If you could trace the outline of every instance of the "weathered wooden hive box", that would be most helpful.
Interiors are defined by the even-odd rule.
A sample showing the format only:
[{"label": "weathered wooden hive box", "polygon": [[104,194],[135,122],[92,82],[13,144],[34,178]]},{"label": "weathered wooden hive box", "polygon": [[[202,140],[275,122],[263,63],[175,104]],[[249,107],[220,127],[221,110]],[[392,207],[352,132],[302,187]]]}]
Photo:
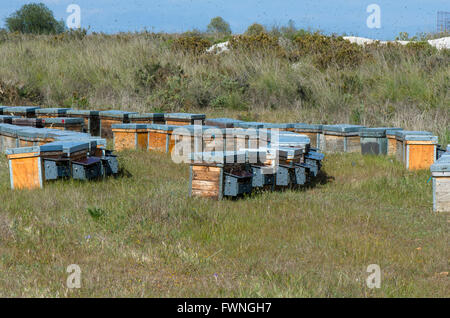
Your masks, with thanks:
[{"label": "weathered wooden hive box", "polygon": [[112,127],[114,142],[114,149],[117,151],[128,149],[148,149],[148,133],[147,124],[139,124],[131,123],[129,124],[113,124]]},{"label": "weathered wooden hive box", "polygon": [[444,155],[436,162],[430,167],[431,172],[433,180],[433,210],[436,212],[450,212],[450,152],[448,152],[448,155]]},{"label": "weathered wooden hive box", "polygon": [[3,114],[6,115],[19,116],[28,118],[32,118],[36,117],[36,115],[35,111],[41,107],[31,106],[10,106],[12,107],[7,107],[3,109]]},{"label": "weathered wooden hive box", "polygon": [[164,113],[145,113],[141,114],[131,114],[129,115],[129,119],[130,123],[151,124],[165,124]]},{"label": "weathered wooden hive box", "polygon": [[190,172],[190,188],[189,195],[195,197],[204,197],[218,199],[225,197],[236,197],[245,194],[251,193],[252,189],[252,174],[249,167],[245,162],[246,158],[245,152],[218,152],[210,153],[206,152],[198,153],[193,153],[191,157]]},{"label": "weathered wooden hive box", "polygon": [[12,120],[12,124],[18,126],[25,126],[30,127],[43,128],[43,120],[39,118],[27,118],[19,117],[15,116]]},{"label": "weathered wooden hive box", "polygon": [[2,115],[0,115],[0,123],[3,123],[12,124],[12,120],[15,118],[21,118],[18,116]]},{"label": "weathered wooden hive box", "polygon": [[294,123],[292,128],[287,130],[289,130],[296,133],[302,134],[308,136],[310,140],[310,144],[312,148],[320,148],[320,137],[322,133],[322,129],[323,125],[321,124],[314,124],[298,123]]},{"label": "weathered wooden hive box", "polygon": [[49,128],[63,130],[69,130],[78,132],[82,132],[84,131],[83,126],[84,128],[84,120],[81,118],[59,117],[47,117],[49,118],[44,118],[42,119],[42,123],[45,128]]},{"label": "weathered wooden hive box", "polygon": [[173,130],[178,128],[181,126],[169,125],[147,124],[148,138],[148,149],[168,153],[172,153],[174,146],[175,141],[171,137]]},{"label": "weathered wooden hive box", "polygon": [[70,110],[70,108],[38,108],[40,109],[36,109],[35,114],[36,112],[36,117],[43,118],[48,118],[65,117],[68,110]]},{"label": "weathered wooden hive box", "polygon": [[438,136],[418,135],[406,135],[403,141],[405,156],[404,154],[405,162],[404,160],[405,166],[408,170],[418,170],[429,169],[431,165],[435,162],[436,158],[436,148],[438,141]]},{"label": "weathered wooden hive box", "polygon": [[209,118],[205,120],[205,125],[210,126],[214,126],[220,128],[235,128],[235,124],[243,122],[243,121],[230,118]]},{"label": "weathered wooden hive box", "polygon": [[213,126],[191,125],[186,125],[184,126],[178,126],[172,133],[171,138],[174,142],[174,146],[171,154],[177,156],[177,162],[189,162],[190,160],[191,153],[198,152],[210,152],[219,151],[223,152],[225,148],[225,134],[224,130]]},{"label": "weathered wooden hive box", "polygon": [[360,132],[361,153],[364,155],[372,154],[375,155],[387,155],[387,150],[388,146],[386,136],[386,128],[363,128]]},{"label": "weathered wooden hive box", "polygon": [[18,143],[18,147],[26,147],[39,146],[40,137],[40,128],[28,127],[24,127],[25,129],[18,130],[17,133]]},{"label": "weathered wooden hive box", "polygon": [[320,140],[320,150],[328,152],[360,152],[361,150],[359,133],[363,126],[355,125],[344,124],[340,125],[324,125],[322,128],[322,132]]},{"label": "weathered wooden hive box", "polygon": [[396,146],[396,157],[398,161],[402,162],[406,162],[405,153],[405,145],[404,140],[406,135],[428,136],[432,136],[432,132],[422,131],[413,131],[399,130],[395,132]]},{"label": "weathered wooden hive box", "polygon": [[195,124],[200,125],[204,125],[204,123],[206,116],[205,114],[180,113],[166,113],[164,114],[165,124],[168,125],[176,125],[180,126],[185,125],[193,125]]},{"label": "weathered wooden hive box", "polygon": [[10,124],[0,124],[0,131],[2,142],[1,141],[2,147],[2,152],[4,152],[9,148],[15,148],[19,147],[18,132],[20,130],[26,129],[26,127],[12,125]]},{"label": "weathered wooden hive box", "polygon": [[133,114],[137,114],[136,112],[132,112],[116,110],[109,110],[105,111],[99,111],[101,137],[111,139],[113,136],[111,125],[118,124],[129,123],[129,115]]},{"label": "weathered wooden hive box", "polygon": [[73,118],[83,118],[84,122],[83,128],[83,132],[87,132],[91,134],[93,136],[100,136],[101,132],[100,131],[100,124],[99,111],[93,110],[84,110],[68,109],[65,116]]},{"label": "weathered wooden hive box", "polygon": [[401,128],[386,128],[387,149],[387,155],[390,156],[396,156],[397,148],[396,132],[399,131],[404,130]]},{"label": "weathered wooden hive box", "polygon": [[62,152],[61,146],[57,145],[45,145],[40,146],[17,148],[11,148],[6,150],[6,153],[9,164],[11,187],[13,189],[28,189],[43,188],[45,179],[43,160],[46,158],[51,158],[60,156]]}]

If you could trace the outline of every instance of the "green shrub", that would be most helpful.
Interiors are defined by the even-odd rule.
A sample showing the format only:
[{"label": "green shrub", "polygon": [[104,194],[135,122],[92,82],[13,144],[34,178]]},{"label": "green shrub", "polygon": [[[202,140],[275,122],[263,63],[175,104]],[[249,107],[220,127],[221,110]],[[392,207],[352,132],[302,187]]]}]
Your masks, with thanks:
[{"label": "green shrub", "polygon": [[53,12],[42,3],[32,3],[23,5],[20,9],[15,12],[6,19],[6,26],[10,32],[14,32],[38,34],[58,34],[64,32],[65,26],[63,21],[58,21],[53,17]]}]

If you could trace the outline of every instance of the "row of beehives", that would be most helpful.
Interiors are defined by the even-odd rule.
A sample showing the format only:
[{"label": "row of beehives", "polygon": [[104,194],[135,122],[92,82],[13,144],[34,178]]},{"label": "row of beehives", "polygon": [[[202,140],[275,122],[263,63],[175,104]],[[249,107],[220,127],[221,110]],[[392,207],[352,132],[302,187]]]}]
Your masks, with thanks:
[{"label": "row of beehives", "polygon": [[66,131],[55,129],[18,126],[7,124],[0,124],[0,144],[2,151],[6,153],[8,161],[10,173],[11,189],[30,189],[43,187],[45,182],[65,178],[71,178],[81,180],[88,180],[118,174],[118,159],[106,149],[106,140],[98,137],[92,137],[88,134],[68,130]]},{"label": "row of beehives", "polygon": [[276,132],[268,130],[251,130],[236,128],[222,128],[204,125],[188,125],[182,126],[150,124],[117,124],[112,126],[115,150],[134,149],[144,149],[171,153],[173,161],[189,163],[191,167],[190,192],[191,196],[211,197],[220,199],[225,196],[233,197],[249,193],[258,188],[267,189],[291,188],[309,184],[318,174],[322,164],[323,155],[310,147],[310,140],[307,136],[287,131]]},{"label": "row of beehives", "polygon": [[206,117],[204,114],[174,113],[141,113],[117,110],[106,110],[102,111],[92,110],[83,110],[67,108],[42,108],[35,106],[0,106],[0,123],[7,123],[28,126],[53,128],[86,132],[94,136],[99,136],[103,138],[112,138],[111,124],[131,123],[187,125],[196,123],[203,124]]}]

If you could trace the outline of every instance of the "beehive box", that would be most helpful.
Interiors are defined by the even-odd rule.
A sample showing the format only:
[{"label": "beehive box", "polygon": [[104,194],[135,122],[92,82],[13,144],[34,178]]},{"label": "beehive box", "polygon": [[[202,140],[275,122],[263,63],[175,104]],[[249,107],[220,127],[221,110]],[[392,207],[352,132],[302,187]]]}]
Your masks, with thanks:
[{"label": "beehive box", "polygon": [[243,129],[254,129],[256,130],[264,128],[264,124],[266,123],[260,122],[248,122],[242,121],[234,124],[234,128]]},{"label": "beehive box", "polygon": [[372,154],[375,155],[387,155],[387,150],[388,146],[386,136],[386,128],[363,128],[360,132],[361,153],[364,155]]},{"label": "beehive box", "polygon": [[168,153],[172,153],[174,146],[175,141],[171,137],[173,130],[178,128],[181,126],[169,125],[147,124],[148,138],[148,150],[152,150],[157,151]]},{"label": "beehive box", "polygon": [[205,114],[180,113],[166,113],[164,114],[165,124],[168,125],[179,125],[177,126],[186,125],[193,125],[195,124],[200,125],[204,125],[204,123],[206,116]]},{"label": "beehive box", "polygon": [[40,109],[36,109],[35,114],[36,112],[36,117],[43,118],[48,118],[65,117],[68,110],[70,110],[70,108],[38,108]]},{"label": "beehive box", "polygon": [[230,197],[234,197],[246,194],[251,193],[252,189],[252,174],[248,166],[245,162],[245,152],[221,152],[209,153],[204,152],[200,153],[193,153],[191,157],[190,172],[190,182],[189,195],[195,197],[203,197],[217,199],[221,199],[226,196]]},{"label": "beehive box", "polygon": [[235,126],[235,124],[243,122],[243,121],[230,118],[209,118],[205,120],[205,125],[210,126],[214,126],[220,128],[234,128]]},{"label": "beehive box", "polygon": [[[64,135],[58,135],[55,139],[55,141],[64,142],[68,142],[75,141],[83,143],[88,143],[89,147],[88,152],[89,156],[104,157],[106,150],[107,144],[107,140],[99,137],[93,137],[88,135],[84,134]],[[48,134],[51,135],[53,134]]]},{"label": "beehive box", "polygon": [[165,124],[164,113],[145,113],[141,114],[131,114],[129,115],[129,119],[130,123],[151,124]]},{"label": "beehive box", "polygon": [[320,137],[322,133],[322,129],[323,125],[319,124],[294,123],[292,128],[288,129],[290,131],[308,136],[310,140],[310,144],[312,148],[316,148],[319,149],[320,147]]},{"label": "beehive box", "polygon": [[42,123],[45,128],[49,128],[63,130],[69,130],[79,132],[83,132],[84,122],[85,121],[81,118],[59,117],[47,117],[49,118],[44,118],[42,119]]},{"label": "beehive box", "polygon": [[113,124],[112,127],[114,142],[114,149],[117,151],[128,149],[148,149],[148,135],[147,124]]},{"label": "beehive box", "polygon": [[320,140],[320,150],[328,152],[348,152],[348,153],[361,151],[360,138],[359,133],[363,126],[355,125],[341,124],[343,125],[324,125],[322,128],[322,132]]},{"label": "beehive box", "polygon": [[0,115],[1,115],[5,114],[3,113],[4,109],[8,108],[9,107],[11,106],[6,106],[0,105]]},{"label": "beehive box", "polygon": [[438,140],[438,136],[416,135],[406,135],[403,140],[404,149],[405,153],[405,167],[409,170],[418,170],[429,169],[431,165],[435,162],[436,158],[436,148]]},{"label": "beehive box", "polygon": [[12,124],[18,126],[25,126],[30,127],[43,128],[43,124],[42,119],[38,118],[27,118],[19,117],[15,116],[12,120]]},{"label": "beehive box", "polygon": [[12,107],[7,107],[3,109],[3,114],[5,115],[18,116],[29,118],[33,118],[37,117],[35,111],[41,107],[31,106],[10,106]]},{"label": "beehive box", "polygon": [[4,115],[0,115],[0,123],[3,123],[12,124],[13,117],[14,118],[21,118],[17,116]]},{"label": "beehive box", "polygon": [[38,135],[40,130],[39,128],[27,127],[25,127],[25,129],[18,130],[17,133],[18,143],[18,147],[27,147],[38,146],[39,139]]},{"label": "beehive box", "polygon": [[83,128],[83,132],[87,132],[91,134],[93,136],[100,136],[101,133],[100,128],[100,124],[99,111],[93,110],[82,110],[68,109],[65,116],[69,117],[78,118],[83,118],[84,122]]},{"label": "beehive box", "polygon": [[9,148],[15,148],[19,147],[18,134],[17,134],[19,130],[26,129],[26,127],[17,126],[9,124],[0,124],[0,131],[2,142],[1,141],[2,148],[2,152],[4,152]]},{"label": "beehive box", "polygon": [[438,212],[450,212],[450,153],[447,155],[442,157],[429,168],[431,172],[433,180],[433,211]]},{"label": "beehive box", "polygon": [[6,153],[9,165],[11,188],[14,189],[28,189],[43,188],[45,179],[43,161],[44,158],[50,158],[60,156],[62,150],[61,146],[55,145],[45,145],[41,146],[16,148],[7,149]]},{"label": "beehive box", "polygon": [[241,128],[229,128],[226,130],[225,143],[225,147],[226,151],[241,151],[247,149],[258,149],[260,146],[259,134],[259,130],[252,128],[247,129]]},{"label": "beehive box", "polygon": [[245,149],[246,157],[246,163],[251,165],[250,166],[252,174],[252,188],[258,188],[268,190],[273,190],[275,185],[275,176],[276,170],[274,166],[270,160],[268,160],[268,156],[270,156],[266,149]]},{"label": "beehive box", "polygon": [[432,134],[431,132],[423,131],[415,131],[397,130],[399,131],[395,131],[396,147],[396,157],[398,161],[402,162],[406,162],[405,153],[405,147],[404,140],[406,135],[412,135],[423,136],[421,135],[427,136],[431,136]]},{"label": "beehive box", "polygon": [[396,156],[397,149],[396,132],[399,131],[404,130],[401,128],[388,128],[386,129],[387,149],[387,155],[390,156]]},{"label": "beehive box", "polygon": [[133,114],[137,114],[136,112],[132,112],[116,110],[109,110],[105,111],[99,111],[101,137],[111,139],[113,135],[111,127],[114,124],[118,124],[129,123],[129,115]]}]

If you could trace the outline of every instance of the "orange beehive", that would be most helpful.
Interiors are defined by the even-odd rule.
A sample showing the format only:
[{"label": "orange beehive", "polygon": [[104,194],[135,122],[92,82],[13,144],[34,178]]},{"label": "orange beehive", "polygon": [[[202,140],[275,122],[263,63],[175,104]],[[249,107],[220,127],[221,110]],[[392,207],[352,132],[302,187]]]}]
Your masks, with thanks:
[{"label": "orange beehive", "polygon": [[117,151],[128,149],[148,149],[148,133],[146,124],[113,124],[112,128],[114,143],[114,149]]}]

